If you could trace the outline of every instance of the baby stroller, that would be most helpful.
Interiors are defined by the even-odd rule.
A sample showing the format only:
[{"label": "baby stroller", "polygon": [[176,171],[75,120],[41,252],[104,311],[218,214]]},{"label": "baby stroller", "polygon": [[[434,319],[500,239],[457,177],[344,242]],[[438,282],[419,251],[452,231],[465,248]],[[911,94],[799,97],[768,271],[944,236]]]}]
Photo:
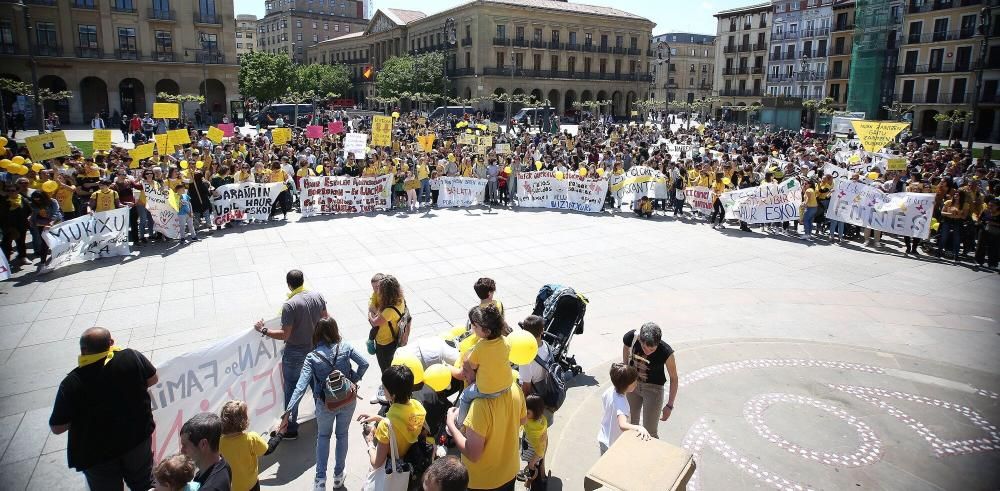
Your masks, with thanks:
[{"label": "baby stroller", "polygon": [[553,360],[559,364],[565,371],[573,376],[582,373],[582,369],[577,363],[574,356],[567,354],[573,335],[584,333],[584,318],[588,301],[586,297],[576,292],[573,288],[555,284],[547,284],[540,289],[537,295],[533,314],[542,317],[545,326],[542,337],[543,341],[549,343]]}]

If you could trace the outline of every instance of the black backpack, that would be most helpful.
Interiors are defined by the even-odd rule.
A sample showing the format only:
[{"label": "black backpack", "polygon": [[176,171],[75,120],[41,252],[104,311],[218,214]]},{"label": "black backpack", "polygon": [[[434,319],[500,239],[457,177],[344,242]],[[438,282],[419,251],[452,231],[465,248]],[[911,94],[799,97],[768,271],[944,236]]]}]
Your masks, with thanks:
[{"label": "black backpack", "polygon": [[531,385],[533,392],[541,397],[546,407],[553,411],[558,410],[564,402],[566,397],[566,385],[565,381],[566,369],[561,365],[553,360],[546,362],[537,354],[533,362],[537,363],[545,369],[546,374],[544,379]]},{"label": "black backpack", "polygon": [[428,442],[428,437],[431,436],[429,428],[425,421],[424,427],[417,439],[409,448],[406,453],[402,456],[402,460],[407,464],[410,469],[410,479],[409,490],[418,490],[422,489],[422,477],[424,473],[434,461],[436,448],[433,443]]}]

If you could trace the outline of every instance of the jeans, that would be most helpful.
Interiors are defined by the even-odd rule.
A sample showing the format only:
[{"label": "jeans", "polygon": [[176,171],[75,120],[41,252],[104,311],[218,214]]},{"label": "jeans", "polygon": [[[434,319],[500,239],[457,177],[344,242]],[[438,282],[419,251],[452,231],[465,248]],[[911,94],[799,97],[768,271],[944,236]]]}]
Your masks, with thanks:
[{"label": "jeans", "polygon": [[808,236],[811,235],[814,220],[818,210],[818,207],[806,207],[804,216],[803,217],[803,222],[804,234]]},{"label": "jeans", "polygon": [[959,260],[959,250],[961,243],[961,237],[962,223],[951,219],[945,219],[940,222],[937,252],[937,256],[941,258],[943,248],[948,248],[953,252],[955,261]]},{"label": "jeans", "polygon": [[882,232],[880,231],[868,228],[864,228],[864,238],[865,244],[872,240],[872,236],[874,236],[874,242],[876,245],[880,243],[881,235],[882,237]]},{"label": "jeans", "polygon": [[136,205],[135,208],[138,214],[139,225],[138,232],[139,237],[142,238],[144,232],[151,236],[154,234],[152,216],[146,207],[142,205]]},{"label": "jeans", "polygon": [[327,410],[324,402],[315,398],[317,426],[316,459],[316,467],[315,476],[317,480],[327,478],[327,471],[331,436],[336,435],[334,475],[342,475],[345,471],[345,463],[348,450],[348,432],[357,404],[356,400],[333,411]]},{"label": "jeans", "polygon": [[633,425],[639,423],[640,412],[642,419],[641,424],[649,433],[653,438],[658,438],[658,426],[659,420],[663,406],[664,390],[664,386],[645,382],[639,382],[636,390],[626,395],[631,410],[630,421]]},{"label": "jeans", "polygon": [[128,488],[133,491],[146,491],[153,487],[152,469],[153,465],[153,457],[151,443],[151,436],[147,438],[132,449],[110,461],[95,465],[83,470],[89,489],[93,491],[121,491],[123,480]]},{"label": "jeans", "polygon": [[185,214],[183,215],[178,215],[178,220],[180,220],[180,237],[183,239],[186,235],[190,231],[190,238],[196,238],[196,229],[194,223],[192,214]]},{"label": "jeans", "polygon": [[979,238],[975,254],[975,260],[977,264],[982,265],[985,261],[991,268],[996,268],[1000,262],[1000,234],[992,234],[987,230],[982,230],[979,234]]},{"label": "jeans", "polygon": [[480,392],[476,383],[472,383],[461,392],[458,401],[458,416],[455,422],[460,426],[463,424],[473,401],[476,399],[490,399],[495,398],[509,389],[507,389],[494,393],[484,393]]},{"label": "jeans", "polygon": [[[284,406],[287,408],[293,394],[306,356],[311,350],[310,346],[296,346],[286,345],[283,350],[282,365],[282,372],[284,391]],[[287,430],[286,433],[297,434],[298,430],[297,413],[298,415],[298,403],[292,407],[288,420]]]},{"label": "jeans", "polygon": [[839,234],[839,239],[842,241],[844,238],[844,233],[845,223],[840,221],[833,220],[829,220],[830,228],[830,236],[831,240],[833,239],[835,234]]},{"label": "jeans", "polygon": [[430,186],[429,179],[422,179],[420,182],[420,193],[419,202],[429,202],[431,197],[431,191]]}]

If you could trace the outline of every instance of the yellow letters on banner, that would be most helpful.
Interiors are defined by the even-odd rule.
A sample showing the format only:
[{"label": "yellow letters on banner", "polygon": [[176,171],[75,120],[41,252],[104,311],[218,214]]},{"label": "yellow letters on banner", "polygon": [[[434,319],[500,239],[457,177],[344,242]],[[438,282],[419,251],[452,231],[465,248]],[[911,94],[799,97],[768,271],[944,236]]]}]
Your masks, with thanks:
[{"label": "yellow letters on banner", "polygon": [[391,116],[373,116],[372,127],[372,146],[391,146],[391,138],[393,119]]},{"label": "yellow letters on banner", "polygon": [[179,118],[179,105],[176,103],[154,103],[153,108],[153,118],[158,119],[175,119]]},{"label": "yellow letters on banner", "polygon": [[135,147],[134,149],[129,151],[130,155],[131,155],[133,160],[131,168],[138,168],[138,162],[140,159],[144,159],[152,157],[154,144],[152,143],[147,143]]},{"label": "yellow letters on banner", "polygon": [[208,129],[207,136],[213,143],[217,144],[221,143],[224,135],[224,132],[220,129],[214,126],[213,126]]},{"label": "yellow letters on banner", "polygon": [[170,130],[167,132],[169,145],[174,146],[178,145],[182,145],[191,143],[190,136],[187,129],[178,129],[174,130]]},{"label": "yellow letters on banner", "polygon": [[70,147],[63,131],[54,132],[25,138],[25,142],[28,148],[32,160],[37,162],[62,156],[66,156],[70,154]]},{"label": "yellow letters on banner", "polygon": [[111,135],[111,130],[103,129],[93,129],[93,149],[96,150],[108,151],[112,148]]},{"label": "yellow letters on banner", "polygon": [[167,147],[170,147],[168,134],[156,134],[154,136],[157,148],[160,154],[165,154],[172,153],[173,149]]},{"label": "yellow letters on banner", "polygon": [[272,134],[273,144],[280,145],[284,145],[290,140],[291,136],[291,128],[276,128],[272,130]]},{"label": "yellow letters on banner", "polygon": [[909,127],[909,123],[902,122],[880,121],[852,120],[851,123],[864,149],[870,152],[877,152],[889,143],[903,130]]},{"label": "yellow letters on banner", "polygon": [[891,158],[887,160],[887,170],[892,171],[897,171],[906,170],[907,166],[906,159],[902,158]]}]

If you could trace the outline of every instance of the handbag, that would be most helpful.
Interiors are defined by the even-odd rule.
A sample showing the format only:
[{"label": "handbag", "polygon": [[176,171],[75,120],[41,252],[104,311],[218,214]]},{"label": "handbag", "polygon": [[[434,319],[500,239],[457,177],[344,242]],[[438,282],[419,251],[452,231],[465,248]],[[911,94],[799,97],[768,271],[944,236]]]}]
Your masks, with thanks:
[{"label": "handbag", "polygon": [[[317,350],[317,356],[328,364],[334,368],[327,377],[322,386],[323,398],[327,411],[333,411],[354,401],[357,396],[357,386],[340,371],[336,367],[334,363],[328,359]],[[338,343],[334,358],[335,361],[339,356],[340,343]]]},{"label": "handbag", "polygon": [[407,491],[410,483],[410,471],[409,466],[404,463],[398,451],[395,434],[390,420],[386,419],[389,437],[390,453],[384,466],[377,469],[371,469],[364,487],[364,491]]}]

